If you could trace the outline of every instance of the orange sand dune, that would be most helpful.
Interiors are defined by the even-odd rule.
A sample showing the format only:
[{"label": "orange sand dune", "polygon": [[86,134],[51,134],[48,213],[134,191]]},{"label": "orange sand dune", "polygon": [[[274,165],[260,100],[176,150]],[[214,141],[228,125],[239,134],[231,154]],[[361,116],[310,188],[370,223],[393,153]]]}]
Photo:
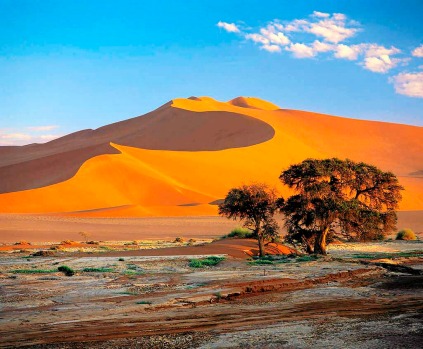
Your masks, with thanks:
[{"label": "orange sand dune", "polygon": [[[160,124],[166,131],[165,144],[168,150],[144,149],[138,137],[133,138],[130,145],[117,141],[109,144],[119,154],[106,154],[95,156],[85,161],[73,178],[43,188],[0,194],[0,205],[2,213],[44,213],[65,212],[80,216],[155,216],[210,215],[217,214],[216,206],[208,204],[223,197],[231,187],[253,181],[263,181],[278,187],[282,194],[288,194],[278,181],[279,172],[291,165],[310,157],[323,158],[336,156],[371,163],[397,174],[406,188],[401,206],[403,210],[423,210],[423,178],[415,174],[423,169],[423,128],[396,124],[349,119],[301,111],[279,109],[270,103],[252,98],[237,98],[229,102],[220,102],[208,97],[177,99],[162,108],[171,108],[171,112],[151,120],[158,134]],[[255,142],[230,142],[231,135],[225,131],[225,120],[236,120],[236,130],[244,129],[240,123],[248,123],[257,128],[259,136],[253,137]],[[207,121],[194,131],[198,138],[192,138],[192,133],[186,131],[197,117]],[[233,133],[235,139],[251,133],[251,126],[245,130]],[[113,128],[108,126],[107,136],[114,141]],[[212,127],[213,140],[208,135],[207,129],[213,126],[212,119],[217,124]],[[179,123],[171,122],[169,115],[178,115]],[[213,141],[226,146],[209,148]],[[171,133],[167,128],[170,122],[172,126]],[[269,138],[268,129],[274,130]],[[136,121],[130,126],[136,129]],[[191,117],[184,118],[185,113]]]},{"label": "orange sand dune", "polygon": [[73,177],[84,162],[97,155],[118,153],[114,148],[110,146],[110,142],[130,146],[148,149],[167,150],[187,150],[191,151],[206,150],[218,150],[253,145],[271,139],[274,134],[274,129],[266,123],[246,115],[232,112],[212,111],[200,114],[196,112],[171,107],[169,102],[151,113],[105,126],[95,130],[85,130],[71,134],[44,144],[34,144],[21,147],[0,147],[0,193],[11,192],[37,188],[61,182]]}]

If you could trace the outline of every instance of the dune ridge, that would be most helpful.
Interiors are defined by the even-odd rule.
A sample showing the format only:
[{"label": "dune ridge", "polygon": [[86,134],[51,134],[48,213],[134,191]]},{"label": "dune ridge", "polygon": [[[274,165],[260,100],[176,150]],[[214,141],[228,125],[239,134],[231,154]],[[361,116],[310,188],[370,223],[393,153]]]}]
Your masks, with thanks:
[{"label": "dune ridge", "polygon": [[[0,194],[0,206],[3,213],[63,213],[81,216],[152,216],[217,215],[217,206],[209,204],[224,197],[229,188],[251,181],[263,181],[275,186],[285,195],[289,194],[280,184],[278,178],[281,171],[290,165],[310,157],[316,158],[337,157],[368,162],[395,173],[406,188],[400,208],[404,210],[423,210],[423,178],[418,175],[423,161],[423,127],[350,119],[302,111],[282,109],[268,102],[253,98],[237,98],[227,102],[220,102],[208,97],[192,97],[188,99],[176,99],[146,116],[128,120],[130,124],[118,123],[95,130],[95,139],[108,144],[107,152],[92,156],[81,164],[76,173],[66,180],[40,188]],[[79,142],[86,137],[92,140],[86,131],[78,135]],[[194,119],[202,121],[190,131]],[[137,131],[130,134],[126,133],[127,127]],[[26,153],[22,150],[13,150],[21,155]],[[140,132],[139,122],[143,125],[144,131]]]}]

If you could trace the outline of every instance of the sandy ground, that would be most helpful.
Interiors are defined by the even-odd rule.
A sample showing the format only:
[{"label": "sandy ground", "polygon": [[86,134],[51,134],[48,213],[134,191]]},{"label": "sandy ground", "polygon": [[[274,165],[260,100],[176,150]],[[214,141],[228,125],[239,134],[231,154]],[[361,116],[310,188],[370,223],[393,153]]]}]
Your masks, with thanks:
[{"label": "sandy ground", "polygon": [[[302,260],[298,258],[285,258],[263,265],[228,255],[223,247],[213,253],[225,256],[225,260],[216,266],[193,268],[188,263],[193,258],[203,258],[208,254],[207,247],[199,246],[197,252],[205,254],[191,255],[194,247],[185,247],[185,254],[173,255],[173,249],[154,250],[151,256],[141,254],[145,251],[131,251],[99,253],[73,253],[58,251],[51,257],[29,257],[22,253],[0,253],[0,347],[67,348],[323,348],[420,348],[422,338],[423,280],[421,275],[410,275],[391,272],[374,264],[361,264],[371,261],[371,253],[377,252],[377,258],[423,270],[422,242],[382,242],[384,243],[332,245],[329,249],[331,257],[314,260]],[[252,241],[224,240],[227,253],[232,245],[249,247]],[[57,266],[66,265],[77,271],[73,277],[57,272]],[[28,270],[33,272],[17,273],[16,270]]]},{"label": "sandy ground", "polygon": [[[136,218],[87,218],[39,215],[26,215],[0,214],[0,243],[11,243],[23,240],[29,241],[34,243],[47,241],[58,242],[69,239],[79,241],[83,239],[81,232],[88,234],[88,240],[121,240],[172,239],[177,237],[192,238],[216,238],[226,234],[236,227],[241,226],[239,222],[216,216]],[[398,216],[398,228],[410,228],[417,232],[423,232],[423,211],[399,211]]]},{"label": "sandy ground", "polygon": [[229,232],[235,227],[240,226],[240,223],[220,217],[168,217],[146,218],[80,218],[56,216],[22,215],[16,215],[0,214],[0,242],[15,242],[21,240],[36,242],[54,241],[59,242],[66,239],[81,240],[81,232],[89,233],[89,240],[124,240],[169,239],[181,236],[187,238],[210,238],[219,237]]}]

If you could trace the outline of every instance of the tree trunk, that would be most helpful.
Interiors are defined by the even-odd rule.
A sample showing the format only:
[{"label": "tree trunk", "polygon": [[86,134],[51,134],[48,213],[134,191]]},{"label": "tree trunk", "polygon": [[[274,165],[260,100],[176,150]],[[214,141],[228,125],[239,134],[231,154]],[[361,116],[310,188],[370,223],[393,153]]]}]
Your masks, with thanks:
[{"label": "tree trunk", "polygon": [[329,228],[325,228],[321,233],[316,236],[314,248],[314,253],[316,254],[327,255],[326,246],[326,238],[329,231]]},{"label": "tree trunk", "polygon": [[306,253],[309,254],[313,254],[314,252],[312,240],[311,238],[306,238],[304,235],[302,238],[303,246],[305,246]]},{"label": "tree trunk", "polygon": [[260,258],[264,256],[265,254],[264,240],[262,235],[259,223],[257,224],[256,225],[255,232],[257,236],[259,251],[259,256]]},{"label": "tree trunk", "polygon": [[314,252],[314,250],[311,243],[308,242],[310,241],[306,241],[306,253],[309,254],[313,254]]},{"label": "tree trunk", "polygon": [[259,256],[260,258],[265,256],[265,252],[264,241],[263,237],[259,234],[257,238],[258,238],[259,254]]}]

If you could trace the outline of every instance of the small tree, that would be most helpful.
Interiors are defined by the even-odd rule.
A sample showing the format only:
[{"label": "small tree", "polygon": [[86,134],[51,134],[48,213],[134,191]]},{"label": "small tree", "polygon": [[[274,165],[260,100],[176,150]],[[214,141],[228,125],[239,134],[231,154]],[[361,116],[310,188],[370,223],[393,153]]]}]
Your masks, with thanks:
[{"label": "small tree", "polygon": [[90,233],[84,232],[79,232],[79,235],[85,239],[86,242],[91,235]]},{"label": "small tree", "polygon": [[219,205],[219,214],[231,219],[238,219],[244,222],[243,226],[253,231],[255,236],[258,240],[259,252],[260,257],[263,257],[265,253],[264,248],[264,241],[278,236],[278,225],[274,218],[274,215],[278,208],[280,203],[275,190],[270,188],[264,184],[252,184],[250,185],[244,185],[238,188],[234,188],[230,190],[225,198],[223,203]]},{"label": "small tree", "polygon": [[404,189],[399,184],[395,175],[389,172],[384,172],[374,166],[363,163],[357,163],[350,160],[342,160],[333,158],[324,160],[308,159],[297,165],[293,165],[281,174],[280,178],[282,182],[298,193],[286,201],[281,211],[285,214],[288,233],[287,240],[296,243],[302,243],[307,253],[326,254],[327,238],[332,235],[340,235],[348,239],[362,241],[382,238],[386,232],[394,230],[397,219],[395,210],[401,198],[400,191]]}]

